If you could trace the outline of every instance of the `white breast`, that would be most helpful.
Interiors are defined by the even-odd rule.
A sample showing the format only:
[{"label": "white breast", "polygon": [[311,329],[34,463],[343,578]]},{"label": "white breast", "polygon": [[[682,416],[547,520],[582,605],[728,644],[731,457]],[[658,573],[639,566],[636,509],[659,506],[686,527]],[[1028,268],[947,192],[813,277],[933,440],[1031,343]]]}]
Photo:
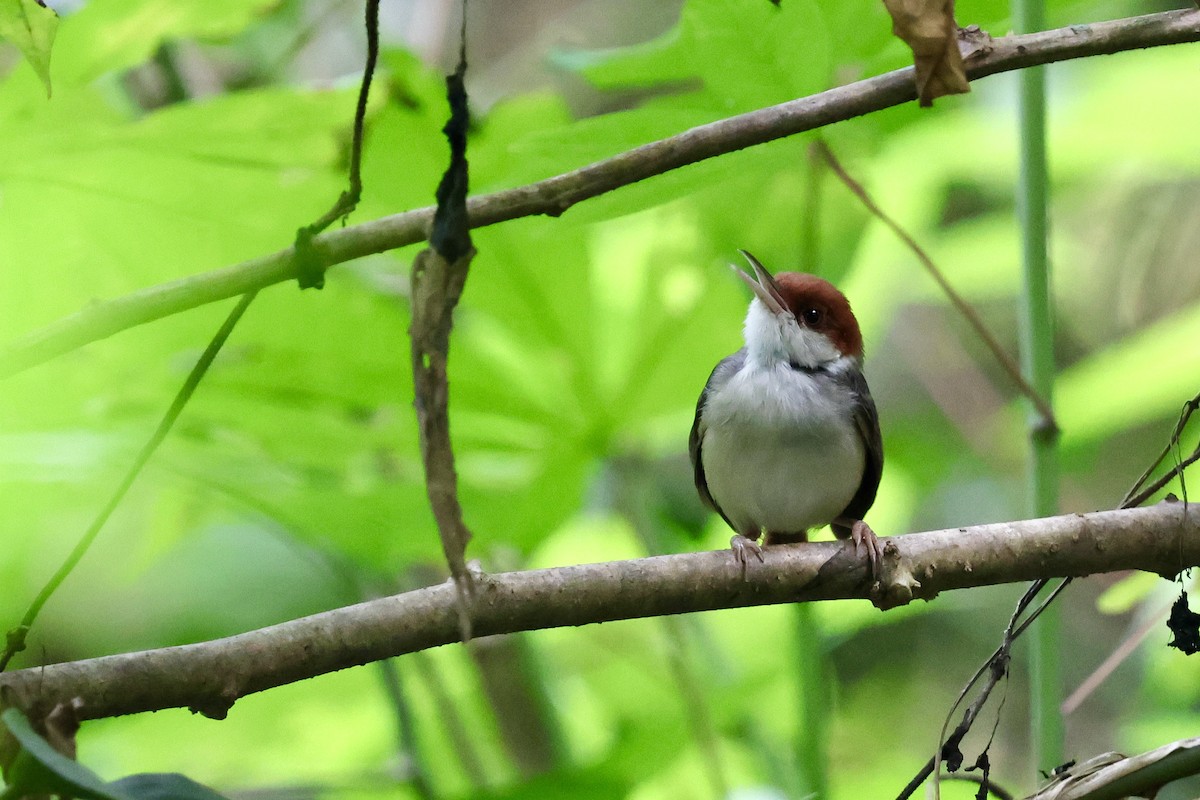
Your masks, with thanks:
[{"label": "white breast", "polygon": [[702,445],[703,464],[709,492],[739,533],[754,537],[760,532],[796,533],[828,524],[846,508],[860,485],[865,462],[864,446],[852,417],[853,401],[850,391],[827,374],[799,371],[783,363],[767,366],[753,359],[708,397],[703,411],[706,428]]}]

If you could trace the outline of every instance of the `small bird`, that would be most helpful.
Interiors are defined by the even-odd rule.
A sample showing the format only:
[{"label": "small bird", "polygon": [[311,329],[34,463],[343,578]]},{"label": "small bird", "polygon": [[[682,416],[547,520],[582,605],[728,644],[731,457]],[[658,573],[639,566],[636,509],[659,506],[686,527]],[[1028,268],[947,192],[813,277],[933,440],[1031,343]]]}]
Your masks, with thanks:
[{"label": "small bird", "polygon": [[716,364],[699,398],[688,445],[697,489],[703,501],[720,514],[735,532],[730,545],[744,572],[750,556],[764,560],[757,539],[766,531],[765,545],[806,540],[808,530],[829,524],[839,539],[851,538],[858,554],[865,548],[872,578],[878,577],[882,553],[877,537],[862,519],[874,502],[882,471],[883,451],[877,411],[862,371],[862,334],[845,296],[828,281],[813,275],[785,271],[774,278],[752,254],[741,250],[754,272],[754,277],[730,265],[754,292],[743,327],[745,346]]}]

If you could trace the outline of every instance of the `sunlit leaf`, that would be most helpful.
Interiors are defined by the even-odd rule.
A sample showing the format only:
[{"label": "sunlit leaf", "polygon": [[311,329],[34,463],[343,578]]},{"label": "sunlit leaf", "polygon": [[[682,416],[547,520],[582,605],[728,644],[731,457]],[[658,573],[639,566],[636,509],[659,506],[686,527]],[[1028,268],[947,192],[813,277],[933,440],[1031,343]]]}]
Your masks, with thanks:
[{"label": "sunlit leaf", "polygon": [[825,83],[828,67],[828,33],[814,0],[794,0],[777,9],[758,0],[738,0],[732,3],[713,0],[691,0],[684,6],[679,26],[654,42],[608,53],[576,56],[575,62],[585,76],[606,88],[650,85],[692,78],[700,82],[695,88],[706,101],[729,111],[770,104],[806,94]]},{"label": "sunlit leaf", "polygon": [[[340,185],[325,168],[337,157],[333,132],[352,106],[349,93],[303,94],[284,90],[222,97],[205,103],[168,108],[139,122],[123,123],[90,117],[66,126],[63,114],[84,112],[56,101],[28,119],[0,119],[0,129],[9,145],[0,154],[0,173],[5,174],[5,199],[23,209],[21,215],[4,215],[0,223],[0,256],[11,265],[37,263],[37,269],[5,269],[0,284],[6,298],[22,297],[22,303],[7,303],[0,319],[0,337],[5,339],[73,311],[92,300],[278,249],[294,236],[295,220],[312,216]],[[251,157],[249,139],[266,135],[290,144],[281,150],[259,146]]]},{"label": "sunlit leaf", "polygon": [[1148,598],[1155,589],[1163,585],[1162,579],[1158,576],[1149,573],[1135,572],[1108,586],[1096,601],[1096,608],[1104,614],[1122,614],[1130,612],[1135,606]]},{"label": "sunlit leaf", "polygon": [[17,46],[43,83],[49,97],[51,93],[50,58],[59,20],[56,13],[37,0],[1,0],[0,5],[0,40],[6,40]]},{"label": "sunlit leaf", "polygon": [[1083,360],[1063,372],[1056,389],[1056,403],[1064,433],[1064,444],[1075,445],[1106,436],[1131,426],[1174,415],[1198,391],[1196,376],[1200,374],[1200,349],[1183,344],[1200,341],[1200,306],[1194,306],[1149,327]]}]

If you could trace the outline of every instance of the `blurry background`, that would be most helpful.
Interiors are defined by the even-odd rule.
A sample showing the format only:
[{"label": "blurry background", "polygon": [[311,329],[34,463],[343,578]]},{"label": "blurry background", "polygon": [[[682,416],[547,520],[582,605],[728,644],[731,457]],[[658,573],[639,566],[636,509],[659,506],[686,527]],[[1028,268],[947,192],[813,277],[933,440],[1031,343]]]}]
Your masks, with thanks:
[{"label": "blurry background", "polygon": [[[812,270],[838,283],[851,299],[867,340],[867,373],[881,413],[888,463],[871,524],[884,535],[1026,517],[1024,416],[1010,384],[908,251],[809,155],[810,135],[708,161],[590,201],[555,219],[524,219],[476,232],[476,257],[451,344],[452,424],[474,557],[494,571],[725,547],[730,533],[697,502],[685,451],[695,400],[715,360],[738,347],[747,295],[724,266],[746,247],[772,268]],[[178,771],[239,797],[803,797],[893,797],[932,752],[949,704],[996,643],[1021,586],[958,593],[882,615],[863,601],[751,609],[533,633],[403,657],[242,699],[223,723],[174,711],[87,724],[80,736],[80,759],[109,779],[137,771]],[[98,300],[281,249],[340,192],[363,45],[360,3],[337,0],[93,0],[52,3],[64,14],[52,60],[53,99],[7,45],[0,52],[0,345]],[[444,579],[440,548],[424,496],[416,447],[406,338],[408,249],[334,268],[322,293],[277,286],[260,295],[169,439],[77,572],[46,609],[18,666],[197,641]],[[1059,64],[1049,69],[1049,125],[1063,511],[1110,508],[1163,445],[1181,404],[1200,390],[1200,102],[1200,47],[1187,45]],[[470,145],[472,190],[480,194],[550,176],[695,125],[906,65],[911,57],[875,0],[686,0],[471,0],[468,82],[477,119]],[[0,616],[10,628],[106,497],[226,312],[224,303],[127,331],[0,382]],[[845,165],[920,242],[1015,354],[1019,284],[1013,75],[1000,75],[923,111],[910,104],[821,131]],[[385,51],[373,91],[364,169],[365,196],[353,223],[429,204],[446,158],[442,77],[457,49],[458,3],[447,0],[383,0]],[[1112,748],[1133,753],[1199,732],[1200,680],[1159,624],[1133,656],[1068,717],[1067,753],[1081,759]],[[1125,637],[1166,608],[1178,588],[1145,575],[1079,580],[1063,598],[1066,691],[1074,689]],[[1019,792],[1031,788],[1036,768],[1026,751],[1026,667],[1016,660],[992,753],[994,779]],[[1048,11],[1052,27],[1162,10],[1169,3],[1055,0]],[[1006,2],[960,2],[957,21],[1005,34]]]}]

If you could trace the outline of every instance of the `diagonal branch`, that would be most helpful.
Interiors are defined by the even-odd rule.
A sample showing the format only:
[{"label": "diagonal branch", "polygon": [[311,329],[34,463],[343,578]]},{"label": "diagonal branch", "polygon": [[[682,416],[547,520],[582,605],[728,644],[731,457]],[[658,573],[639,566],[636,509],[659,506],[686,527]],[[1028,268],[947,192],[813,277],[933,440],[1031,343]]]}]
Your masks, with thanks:
[{"label": "diagonal branch", "polygon": [[141,448],[108,499],[62,563],[38,593],[26,611],[17,627],[8,631],[4,650],[0,657],[0,672],[4,671],[13,657],[25,649],[27,636],[46,603],[80,563],[155,453],[172,429],[234,329],[255,298],[256,291],[244,294],[230,312],[199,357],[160,420],[158,425]]},{"label": "diagonal branch", "polygon": [[[1148,508],[1063,516],[906,535],[886,540],[883,583],[872,592],[862,563],[840,542],[822,542],[767,548],[765,561],[743,577],[728,551],[702,552],[477,577],[472,619],[476,636],[756,605],[867,597],[882,605],[898,605],[915,598],[929,600],[944,590],[1135,568],[1168,576],[1200,563],[1200,509],[1173,501]],[[81,720],[184,706],[212,717],[223,717],[241,696],[345,668],[458,641],[460,634],[455,587],[450,582],[342,608],[215,641],[33,668],[0,675],[0,694],[37,716],[72,697],[82,698]]]},{"label": "diagonal branch", "polygon": [[1033,388],[1022,374],[1019,365],[987,327],[979,313],[957,292],[920,244],[898,223],[878,206],[863,186],[849,174],[825,142],[819,139],[815,144],[816,152],[844,184],[859,200],[867,210],[887,227],[911,250],[951,303],[968,322],[1016,387],[1035,406],[1042,418],[1038,424],[1048,430],[1056,433],[1058,429],[1053,412],[1048,402]]},{"label": "diagonal branch", "polygon": [[[1177,477],[1182,481],[1182,476],[1185,469],[1200,458],[1200,440],[1189,456],[1183,457],[1178,455],[1182,436],[1192,415],[1200,409],[1200,393],[1185,402],[1175,428],[1162,452],[1140,477],[1122,501],[1121,507],[1133,507],[1143,503]],[[1150,475],[1173,453],[1177,454],[1176,461],[1172,468],[1147,485]],[[1187,501],[1186,486],[1180,486],[1185,502]]]},{"label": "diagonal branch", "polygon": [[[467,206],[473,228],[528,216],[543,214],[556,216],[580,202],[648,178],[727,153],[794,135],[914,100],[915,92],[911,67],[838,87],[815,95],[707,124],[540,182],[471,199]],[[0,348],[0,378],[120,331],[182,311],[295,278],[294,250],[288,249],[225,268],[144,289],[104,303],[98,303]],[[1179,10],[992,40],[990,49],[969,59],[967,73],[972,80],[1030,66],[1149,47],[1200,41],[1200,10]],[[427,207],[332,231],[315,238],[312,243],[324,264],[331,265],[424,240],[434,209]]]},{"label": "diagonal branch", "polygon": [[[18,626],[8,632],[6,646],[0,657],[0,673],[5,670],[13,656],[24,649],[26,637],[45,604],[80,562],[153,455],[171,430],[222,347],[257,295],[257,290],[250,290],[243,295],[215,334],[178,391],[172,403],[112,494],[62,564],[44,586],[29,607]],[[301,274],[317,270],[316,278],[308,285],[320,285],[320,266],[304,258],[305,244],[338,217],[350,213],[358,201],[362,189],[361,162],[364,123],[368,93],[378,54],[378,0],[367,0],[366,24],[368,43],[368,56],[354,118],[352,146],[349,170],[349,189],[341,194],[331,210],[320,220],[299,230],[297,240]]]}]

